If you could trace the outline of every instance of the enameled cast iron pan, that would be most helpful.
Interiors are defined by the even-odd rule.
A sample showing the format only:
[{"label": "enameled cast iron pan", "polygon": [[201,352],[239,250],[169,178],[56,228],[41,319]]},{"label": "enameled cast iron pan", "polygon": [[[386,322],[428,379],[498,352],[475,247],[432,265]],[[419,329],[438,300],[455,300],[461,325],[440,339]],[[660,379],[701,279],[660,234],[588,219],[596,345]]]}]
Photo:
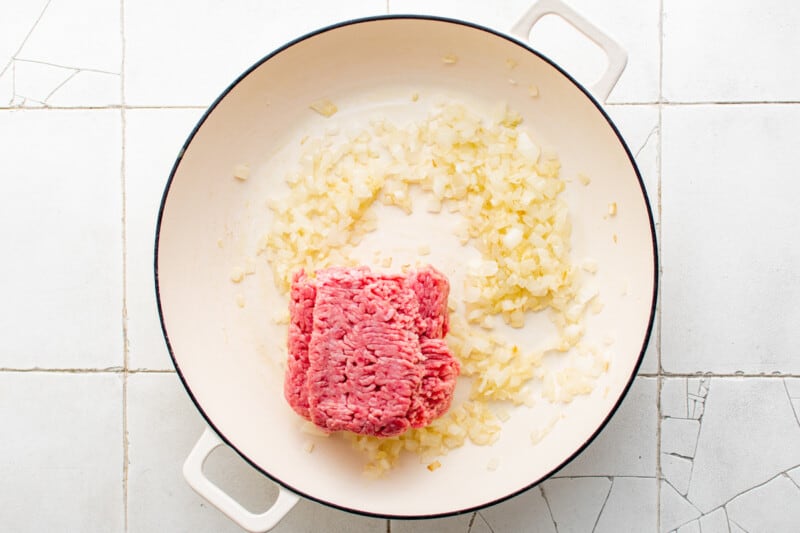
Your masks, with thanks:
[{"label": "enameled cast iron pan", "polygon": [[[190,136],[176,162],[163,197],[156,239],[156,285],[163,329],[175,366],[188,392],[210,427],[186,462],[184,472],[191,486],[245,528],[257,532],[269,529],[292,508],[299,495],[346,511],[395,518],[435,517],[464,512],[501,501],[541,482],[576,456],[604,427],[630,386],[648,342],[654,314],[657,279],[657,263],[653,219],[632,154],[595,98],[605,99],[624,68],[625,56],[620,48],[560,2],[547,0],[537,3],[513,29],[514,37],[461,21],[415,16],[388,16],[351,21],[323,29],[297,39],[261,60],[231,85],[210,108]],[[281,187],[301,136],[320,134],[329,126],[354,126],[379,113],[397,121],[422,115],[436,98],[453,98],[480,109],[502,100],[521,113],[532,132],[559,153],[563,176],[591,175],[591,187],[569,184],[564,194],[571,212],[573,258],[593,257],[601,267],[594,278],[605,306],[588,328],[598,336],[614,335],[613,360],[592,394],[560,408],[565,416],[537,446],[531,445],[530,429],[542,424],[540,409],[516,408],[496,444],[486,447],[467,445],[448,454],[433,474],[412,455],[381,479],[369,479],[362,474],[364,459],[342,438],[319,439],[312,454],[303,449],[310,436],[300,430],[302,421],[288,406],[282,394],[281,345],[285,343],[286,327],[272,324],[274,310],[287,304],[274,287],[267,263],[258,263],[255,275],[243,286],[230,283],[230,270],[252,253],[270,218],[262,202]],[[558,66],[524,44],[531,27],[543,14],[556,12],[600,45],[609,57],[609,69],[590,94]],[[201,464],[221,440],[282,487],[277,503],[264,514],[250,514],[202,476]],[[413,215],[399,225],[385,220],[376,233],[389,253],[414,244],[421,236],[437,250],[439,237]],[[309,110],[309,104],[325,97],[336,103],[340,111],[329,120]],[[442,271],[463,260],[457,250],[431,259]],[[252,164],[251,178],[244,182],[232,179],[230,170],[243,161]],[[537,337],[536,324],[533,320],[519,335],[520,343]],[[508,60],[514,60],[516,84],[509,83]],[[604,217],[612,201],[619,207],[615,217]],[[459,57],[456,65],[442,65],[446,54]],[[531,99],[528,84],[536,83],[540,96]],[[239,309],[235,298],[244,291],[247,305]],[[500,459],[496,471],[485,468],[492,458]],[[413,91],[421,94],[418,103],[408,97]]]}]

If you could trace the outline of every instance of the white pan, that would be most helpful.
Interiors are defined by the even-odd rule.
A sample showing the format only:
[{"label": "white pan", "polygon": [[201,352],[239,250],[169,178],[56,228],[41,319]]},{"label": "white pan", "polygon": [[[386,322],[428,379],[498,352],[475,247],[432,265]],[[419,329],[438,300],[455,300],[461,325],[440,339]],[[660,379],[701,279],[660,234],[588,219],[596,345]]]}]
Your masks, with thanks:
[{"label": "white pan", "polygon": [[[243,75],[214,103],[192,133],[177,160],[163,197],[156,239],[156,283],[163,330],[179,376],[209,426],[187,461],[183,473],[192,487],[247,530],[264,532],[274,526],[302,496],[350,512],[393,518],[438,517],[472,510],[504,500],[541,482],[579,454],[603,428],[629,388],[647,345],[655,308],[657,265],[653,219],[632,154],[595,98],[605,99],[624,68],[625,55],[614,43],[558,1],[545,0],[533,7],[512,31],[518,38],[459,21],[415,16],[380,17],[347,22],[309,34],[272,53]],[[611,365],[591,394],[557,408],[560,420],[538,444],[531,443],[530,431],[547,423],[544,405],[514,408],[498,442],[490,446],[466,445],[441,458],[442,467],[432,473],[413,455],[405,456],[393,471],[376,480],[362,475],[365,458],[343,438],[316,438],[301,431],[302,421],[283,399],[281,362],[287,329],[270,320],[287,303],[274,287],[268,265],[259,259],[255,274],[238,285],[230,281],[231,270],[255,253],[256,243],[270,222],[264,201],[286,186],[282,180],[296,157],[301,136],[321,134],[329,126],[349,127],[379,113],[396,121],[416,117],[442,96],[461,100],[480,109],[502,100],[521,113],[537,138],[557,150],[565,179],[584,172],[592,178],[590,187],[572,181],[564,192],[572,219],[572,255],[575,262],[590,256],[601,266],[594,278],[604,306],[587,328],[596,339],[613,336]],[[556,12],[601,46],[609,57],[609,68],[590,94],[559,67],[524,44],[532,26],[543,14]],[[277,503],[263,514],[250,514],[203,476],[202,461],[223,441],[281,487]],[[448,273],[465,259],[429,226],[431,219],[414,216],[382,221],[370,245],[400,255],[427,242],[435,251],[430,262]],[[309,110],[309,104],[325,97],[336,103],[340,111],[329,120]],[[233,180],[232,169],[243,162],[252,166],[248,181]],[[534,320],[517,337],[522,342],[535,337]],[[442,65],[446,54],[459,57],[456,65]],[[527,86],[538,85],[539,96],[532,99]],[[616,216],[607,216],[612,201],[619,207]],[[517,63],[510,83],[509,58]],[[310,439],[316,439],[313,454],[305,447]],[[415,92],[421,96],[416,103],[409,96]]]}]

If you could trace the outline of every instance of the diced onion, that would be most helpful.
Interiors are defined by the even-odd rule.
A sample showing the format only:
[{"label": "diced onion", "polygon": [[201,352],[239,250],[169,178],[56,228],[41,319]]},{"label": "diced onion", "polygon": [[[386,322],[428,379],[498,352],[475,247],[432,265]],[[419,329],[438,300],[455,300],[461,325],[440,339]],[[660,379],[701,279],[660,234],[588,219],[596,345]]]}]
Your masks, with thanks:
[{"label": "diced onion", "polygon": [[[301,142],[302,155],[295,171],[286,177],[289,197],[269,203],[275,220],[258,246],[269,260],[276,286],[287,295],[293,272],[301,268],[311,271],[337,264],[351,264],[350,253],[366,234],[377,229],[377,219],[372,208],[376,201],[411,214],[415,207],[437,214],[444,208],[463,217],[452,229],[461,243],[476,248],[480,257],[468,262],[463,280],[461,303],[448,302],[451,312],[448,345],[461,362],[461,375],[473,378],[468,399],[452,406],[448,413],[424,428],[413,429],[397,437],[381,439],[346,433],[354,447],[368,455],[367,473],[378,476],[393,467],[402,451],[415,453],[431,465],[439,464],[434,459],[468,442],[486,446],[498,440],[502,422],[510,417],[505,407],[494,413],[490,407],[502,401],[515,406],[534,405],[531,380],[542,380],[541,398],[559,404],[591,391],[596,377],[609,363],[590,351],[558,371],[543,370],[544,351],[524,350],[495,334],[495,317],[514,327],[523,328],[529,313],[549,309],[560,335],[548,353],[568,352],[579,346],[584,334],[583,318],[598,293],[581,289],[580,271],[570,260],[570,221],[567,206],[560,195],[566,184],[559,176],[561,164],[553,150],[543,150],[521,126],[522,118],[500,102],[485,119],[455,102],[436,107],[426,119],[401,127],[379,118],[362,131],[333,133]],[[412,206],[412,187],[427,192],[426,205]],[[334,104],[326,101],[311,107],[324,115],[337,112]],[[385,268],[392,266],[392,258],[374,254],[375,263]],[[552,428],[556,421],[531,435],[535,444]],[[597,262],[587,258],[582,266],[587,273],[597,271]],[[419,256],[430,254],[430,246],[419,245]],[[458,59],[450,54],[441,60],[453,65]],[[246,272],[240,270],[231,279],[240,281]],[[405,263],[400,270],[407,271],[412,265]]]}]

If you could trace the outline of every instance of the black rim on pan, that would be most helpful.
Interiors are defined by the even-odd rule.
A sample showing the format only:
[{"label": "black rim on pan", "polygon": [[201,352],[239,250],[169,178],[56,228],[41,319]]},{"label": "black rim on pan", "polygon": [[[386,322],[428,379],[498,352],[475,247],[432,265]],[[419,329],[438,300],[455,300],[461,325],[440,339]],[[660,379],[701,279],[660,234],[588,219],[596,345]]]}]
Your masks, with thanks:
[{"label": "black rim on pan", "polygon": [[[154,270],[157,307],[162,330],[172,362],[183,385],[195,406],[208,424],[226,444],[255,469],[276,483],[307,499],[344,511],[366,516],[388,519],[427,519],[448,517],[475,511],[497,504],[521,494],[547,480],[563,468],[584,451],[602,431],[616,412],[629,391],[641,364],[653,329],[658,291],[659,265],[655,226],[652,211],[638,167],[630,150],[612,120],[593,96],[570,75],[555,63],[520,40],[479,24],[443,17],[419,15],[381,15],[350,20],[328,26],[306,34],[291,41],[262,58],[232,82],[212,104],[195,126],[181,149],[168,178],[159,209],[156,228],[154,258]],[[245,78],[257,68],[285,50],[305,40],[338,28],[375,21],[405,19],[427,20],[464,26],[488,33],[508,41],[541,58],[571,82],[590,100],[605,119],[625,151],[637,178],[649,220],[654,262],[653,277],[653,290],[648,324],[638,358],[620,397],[606,417],[590,437],[573,453],[560,464],[538,480],[518,490],[496,499],[471,507],[449,512],[423,515],[391,515],[367,512],[329,502],[302,491],[267,472],[239,450],[220,432],[196,399],[178,364],[169,339],[162,307],[159,283],[158,256],[162,220],[171,185],[186,150],[205,121],[227,95]]]}]

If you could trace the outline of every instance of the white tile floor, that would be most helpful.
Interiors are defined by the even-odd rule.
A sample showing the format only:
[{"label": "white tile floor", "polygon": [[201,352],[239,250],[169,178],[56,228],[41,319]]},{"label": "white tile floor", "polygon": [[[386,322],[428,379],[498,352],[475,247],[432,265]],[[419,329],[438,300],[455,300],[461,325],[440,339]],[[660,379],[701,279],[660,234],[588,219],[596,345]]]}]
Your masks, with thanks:
[{"label": "white tile floor", "polygon": [[4,428],[2,443],[2,488],[3,506],[0,522],[3,531],[76,531],[98,533],[123,530],[124,523],[123,462],[123,422],[122,411],[123,375],[116,373],[13,373],[1,372],[0,377],[0,415]]},{"label": "white tile floor", "polygon": [[[25,110],[3,111],[0,120],[0,137],[3,146],[0,167],[4,190],[0,198],[0,211],[4,218],[0,238],[15,259],[4,261],[0,285],[4,300],[14,304],[4,309],[2,325],[3,348],[0,352],[0,367],[21,368],[119,368],[123,367],[122,262],[121,111],[111,109],[81,110]],[[92,305],[76,305],[88,301]]]},{"label": "white tile floor", "polygon": [[207,106],[243,71],[270,51],[296,37],[325,25],[350,18],[386,13],[385,0],[339,0],[335,2],[278,0],[267,2],[256,0],[240,0],[233,9],[228,3],[211,0],[179,0],[168,2],[124,1],[125,39],[125,103],[134,106]]},{"label": "white tile floor", "polygon": [[662,350],[671,356],[661,360],[665,371],[681,373],[702,371],[764,373],[775,372],[800,373],[800,362],[796,350],[797,333],[788,325],[800,322],[800,308],[793,304],[800,298],[800,279],[796,268],[800,263],[800,249],[787,243],[797,242],[793,229],[800,221],[794,200],[800,192],[800,184],[792,154],[800,138],[795,126],[800,120],[800,106],[779,104],[767,105],[725,105],[667,106],[663,112],[662,217],[662,261],[664,286],[662,308]]},{"label": "white tile floor", "polygon": [[[186,487],[179,467],[204,425],[172,371],[156,315],[151,272],[155,213],[174,157],[205,106],[248,65],[293,36],[345,18],[385,13],[416,12],[463,18],[506,31],[529,6],[530,0],[424,2],[417,0],[274,1],[8,0],[0,6],[0,229],[5,257],[0,272],[0,416],[5,436],[0,441],[0,532],[231,532],[239,530]],[[795,532],[800,519],[800,369],[799,345],[800,255],[796,236],[800,107],[800,6],[787,0],[706,2],[668,0],[568,1],[615,38],[629,51],[629,64],[606,107],[635,154],[656,214],[662,247],[661,319],[632,391],[606,430],[579,458],[540,487],[478,513],[433,521],[391,521],[359,517],[303,501],[275,531],[439,532],[493,533],[530,531]],[[218,452],[209,463],[210,476],[254,510],[273,499],[276,489],[230,452]],[[543,20],[532,41],[586,83],[599,71],[590,48],[559,32],[559,24]]]}]

